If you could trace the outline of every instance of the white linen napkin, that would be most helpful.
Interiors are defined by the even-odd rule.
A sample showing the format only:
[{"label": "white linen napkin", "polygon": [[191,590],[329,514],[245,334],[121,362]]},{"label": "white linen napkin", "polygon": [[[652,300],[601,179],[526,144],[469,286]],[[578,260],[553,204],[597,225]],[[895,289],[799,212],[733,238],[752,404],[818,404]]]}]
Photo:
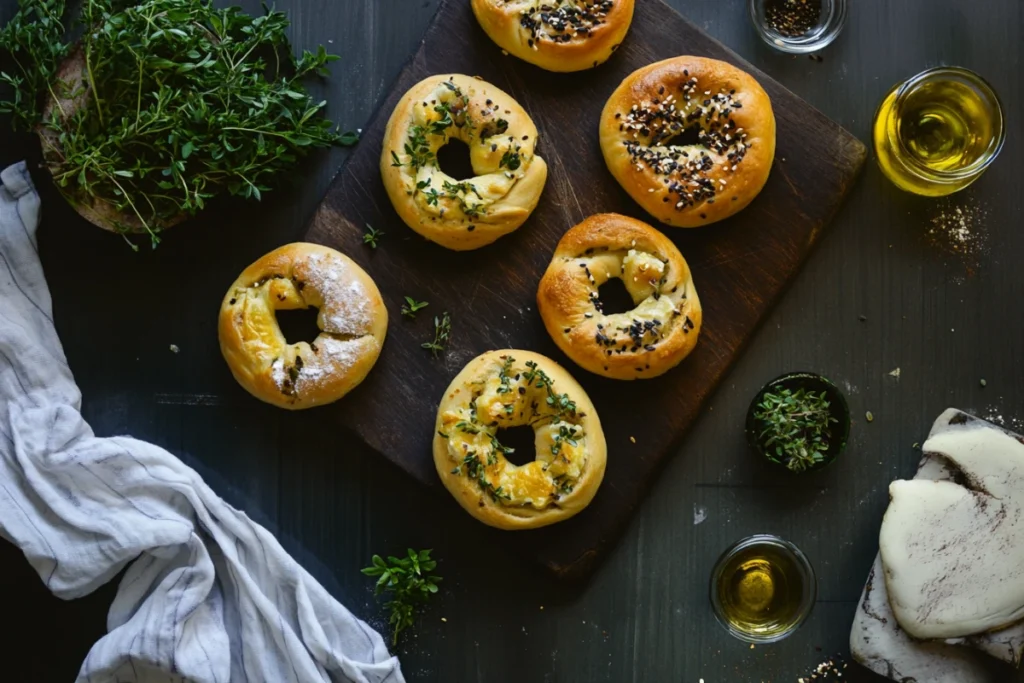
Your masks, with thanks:
[{"label": "white linen napkin", "polygon": [[348,611],[290,557],[271,534],[219,498],[194,471],[164,449],[129,437],[97,438],[80,414],[80,396],[52,322],[51,301],[37,252],[35,236],[40,203],[23,162],[0,172],[0,534],[20,547],[49,590],[66,600],[90,593],[129,564],[107,618],[108,633],[91,648],[77,679],[80,683],[193,681],[202,683],[349,681],[359,683],[404,683],[397,658],[390,656],[380,635]]}]

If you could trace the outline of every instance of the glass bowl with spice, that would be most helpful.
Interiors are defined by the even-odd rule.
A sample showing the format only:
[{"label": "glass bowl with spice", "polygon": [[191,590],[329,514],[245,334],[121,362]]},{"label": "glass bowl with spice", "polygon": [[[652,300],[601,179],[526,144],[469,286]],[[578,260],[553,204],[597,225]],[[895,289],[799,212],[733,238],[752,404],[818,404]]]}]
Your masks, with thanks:
[{"label": "glass bowl with spice", "polygon": [[798,474],[820,469],[834,461],[845,447],[849,435],[850,423],[849,409],[844,396],[835,384],[818,374],[807,372],[796,372],[783,375],[766,384],[752,400],[746,417],[746,435],[750,447],[772,464]]},{"label": "glass bowl with spice", "polygon": [[813,608],[817,593],[816,577],[810,562],[797,546],[777,536],[762,534],[743,539],[725,551],[716,564],[711,577],[710,596],[713,612],[720,624],[734,637],[749,643],[769,643],[779,641],[795,632],[804,622]]},{"label": "glass bowl with spice", "polygon": [[804,54],[818,51],[832,42],[841,31],[847,19],[847,0],[750,0],[749,7],[752,22],[764,41],[778,50],[789,53]]}]

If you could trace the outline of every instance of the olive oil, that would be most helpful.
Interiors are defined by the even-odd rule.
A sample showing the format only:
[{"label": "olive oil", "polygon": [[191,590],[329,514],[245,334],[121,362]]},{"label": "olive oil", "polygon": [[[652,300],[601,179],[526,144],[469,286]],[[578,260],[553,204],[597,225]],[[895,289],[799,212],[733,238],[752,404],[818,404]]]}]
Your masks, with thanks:
[{"label": "olive oil", "polygon": [[876,114],[873,134],[878,163],[885,174],[899,187],[918,194],[936,196],[949,194],[965,187],[977,179],[1000,151],[1004,134],[1002,116],[998,100],[991,88],[978,76],[964,69],[940,68],[925,72],[896,87],[885,97]]},{"label": "olive oil", "polygon": [[806,617],[813,605],[815,591],[813,571],[806,559],[795,546],[775,537],[767,536],[756,536],[742,541],[724,554],[715,570],[712,582],[712,603],[717,617],[728,630],[739,638],[756,642],[769,642],[780,639],[796,630]]}]

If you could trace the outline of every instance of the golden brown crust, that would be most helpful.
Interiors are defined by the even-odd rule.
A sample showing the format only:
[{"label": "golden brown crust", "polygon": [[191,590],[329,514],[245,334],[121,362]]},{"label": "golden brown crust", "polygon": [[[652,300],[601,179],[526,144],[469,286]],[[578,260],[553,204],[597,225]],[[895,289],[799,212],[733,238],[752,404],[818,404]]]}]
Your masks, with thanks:
[{"label": "golden brown crust", "polygon": [[[452,250],[469,250],[485,246],[522,225],[536,207],[547,178],[547,165],[535,152],[538,130],[528,115],[511,96],[485,81],[459,74],[431,76],[412,87],[399,102],[387,123],[380,164],[383,181],[396,212],[410,228],[432,241]],[[471,163],[477,176],[460,182],[443,172],[436,163],[436,151],[451,139],[460,139],[469,146]]]},{"label": "golden brown crust", "polygon": [[[221,350],[235,379],[256,398],[280,407],[293,410],[308,408],[337,401],[364,379],[378,358],[386,335],[387,312],[380,294],[372,279],[352,260],[331,248],[308,243],[292,243],[270,252],[245,269],[228,290],[221,305],[218,328]],[[305,309],[310,307],[319,308],[317,322],[322,332],[313,342],[288,343],[277,324],[275,310]]]},{"label": "golden brown crust", "polygon": [[[507,349],[484,353],[471,361],[451,382],[439,404],[433,444],[434,463],[443,484],[468,513],[489,526],[510,530],[535,528],[561,521],[579,513],[592,501],[603,479],[606,462],[606,443],[596,409],[582,388],[565,370],[547,357],[528,351]],[[519,467],[509,463],[492,437],[500,438],[500,428],[532,423],[536,434],[536,459]],[[569,408],[549,408],[547,386],[557,396],[573,403]]]},{"label": "golden brown crust", "polygon": [[[627,380],[655,377],[678,365],[696,346],[702,323],[702,309],[687,263],[675,245],[663,235],[643,222],[617,214],[599,214],[590,217],[568,231],[557,246],[553,258],[540,282],[537,295],[538,309],[549,334],[563,352],[584,369],[609,378]],[[621,278],[637,307],[625,313],[606,315],[599,309],[598,288],[613,276]]]},{"label": "golden brown crust", "polygon": [[[600,144],[609,171],[636,202],[659,221],[678,227],[698,227],[727,218],[748,205],[765,185],[774,159],[776,126],[769,97],[753,77],[726,62],[685,55],[643,67],[626,78],[607,101],[600,122]],[[670,145],[681,132],[699,126],[704,135],[696,144]]]},{"label": "golden brown crust", "polygon": [[495,43],[510,54],[549,71],[560,72],[574,72],[598,66],[609,58],[626,36],[632,20],[635,0],[575,0],[567,4],[543,0],[472,0],[472,8],[482,28]]}]

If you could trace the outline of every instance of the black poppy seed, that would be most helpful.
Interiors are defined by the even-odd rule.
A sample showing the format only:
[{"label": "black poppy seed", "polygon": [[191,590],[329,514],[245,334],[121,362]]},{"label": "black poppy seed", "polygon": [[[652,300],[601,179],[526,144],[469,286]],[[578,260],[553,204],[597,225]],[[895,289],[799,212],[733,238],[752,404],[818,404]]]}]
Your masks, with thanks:
[{"label": "black poppy seed", "polygon": [[469,225],[467,229],[467,231],[471,232],[475,230],[475,226],[473,225]]},{"label": "black poppy seed", "polygon": [[783,36],[794,37],[805,35],[818,24],[822,10],[822,0],[768,0],[765,4],[765,21],[768,26]]}]

